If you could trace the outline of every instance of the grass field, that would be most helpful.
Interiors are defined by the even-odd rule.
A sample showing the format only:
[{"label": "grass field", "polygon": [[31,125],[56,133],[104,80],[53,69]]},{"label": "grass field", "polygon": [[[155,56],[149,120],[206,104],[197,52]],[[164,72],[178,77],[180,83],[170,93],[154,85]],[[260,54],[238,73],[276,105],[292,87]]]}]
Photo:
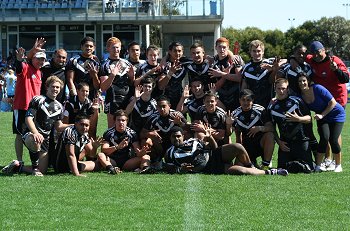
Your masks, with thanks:
[{"label": "grass field", "polygon": [[[0,198],[0,230],[350,230],[350,191],[349,122],[343,128],[343,173],[302,174],[285,176],[248,176],[176,175],[157,174],[153,175],[140,175],[133,173],[124,173],[114,176],[103,173],[88,173],[86,178],[81,178],[70,175],[48,175],[42,178],[23,175],[0,176],[1,197]],[[15,156],[13,143],[14,137],[11,131],[12,113],[0,113],[0,166],[9,163]],[[102,114],[98,132],[99,136],[103,133],[106,123]],[[25,162],[30,164],[28,153],[25,152]]]}]

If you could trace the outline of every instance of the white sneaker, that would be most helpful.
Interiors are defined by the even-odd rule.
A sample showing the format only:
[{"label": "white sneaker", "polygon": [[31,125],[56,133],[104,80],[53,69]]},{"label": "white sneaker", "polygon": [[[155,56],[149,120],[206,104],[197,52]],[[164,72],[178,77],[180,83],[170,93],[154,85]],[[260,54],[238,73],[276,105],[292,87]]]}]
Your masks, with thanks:
[{"label": "white sneaker", "polygon": [[336,165],[334,171],[335,172],[342,172],[342,166],[340,165]]},{"label": "white sneaker", "polygon": [[336,166],[335,163],[334,159],[332,162],[331,160],[331,163],[326,167],[327,171],[334,171]]},{"label": "white sneaker", "polygon": [[324,162],[325,167],[327,168],[331,165],[333,161],[331,159],[325,158],[323,164]]},{"label": "white sneaker", "polygon": [[315,172],[322,172],[326,171],[326,170],[325,166],[321,165],[322,166],[316,166],[315,168]]}]

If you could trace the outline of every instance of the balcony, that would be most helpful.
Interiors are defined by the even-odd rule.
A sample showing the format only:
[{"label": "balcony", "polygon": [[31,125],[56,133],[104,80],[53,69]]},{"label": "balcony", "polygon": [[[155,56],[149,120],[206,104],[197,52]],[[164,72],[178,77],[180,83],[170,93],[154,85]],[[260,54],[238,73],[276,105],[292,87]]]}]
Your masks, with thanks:
[{"label": "balcony", "polygon": [[184,22],[189,21],[201,23],[216,22],[221,22],[223,19],[223,0],[2,0],[1,4],[1,15],[0,22],[11,22],[15,23],[22,22],[49,22],[80,21],[111,21],[115,22],[117,20],[126,23],[151,24],[161,23]]}]

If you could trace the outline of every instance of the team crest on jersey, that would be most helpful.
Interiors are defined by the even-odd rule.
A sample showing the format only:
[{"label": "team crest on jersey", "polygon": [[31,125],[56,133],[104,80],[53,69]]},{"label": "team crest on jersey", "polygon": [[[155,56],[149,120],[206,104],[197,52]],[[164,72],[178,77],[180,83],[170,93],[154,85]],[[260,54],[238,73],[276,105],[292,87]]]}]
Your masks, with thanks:
[{"label": "team crest on jersey", "polygon": [[327,73],[324,71],[321,73],[322,77],[327,77]]},{"label": "team crest on jersey", "polygon": [[54,105],[54,111],[56,111],[60,110],[60,107],[58,105]]},{"label": "team crest on jersey", "polygon": [[244,121],[245,118],[242,114],[239,118],[240,121]]},{"label": "team crest on jersey", "polygon": [[250,119],[254,119],[256,116],[253,112],[250,117]]},{"label": "team crest on jersey", "polygon": [[278,105],[279,104],[275,105],[275,109],[277,110],[281,107]]},{"label": "team crest on jersey", "polygon": [[253,72],[255,70],[254,67],[250,67],[249,69],[248,67],[248,72]]},{"label": "team crest on jersey", "polygon": [[35,74],[34,73],[31,77],[32,79],[36,79],[37,78]]},{"label": "team crest on jersey", "polygon": [[287,107],[291,107],[293,103],[290,101],[287,102]]}]

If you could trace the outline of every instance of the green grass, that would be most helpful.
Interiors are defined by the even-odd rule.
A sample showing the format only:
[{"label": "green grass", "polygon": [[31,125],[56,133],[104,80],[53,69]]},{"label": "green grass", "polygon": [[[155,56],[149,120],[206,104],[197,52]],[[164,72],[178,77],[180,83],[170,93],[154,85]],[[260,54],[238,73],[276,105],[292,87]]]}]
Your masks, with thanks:
[{"label": "green grass", "polygon": [[[350,230],[350,187],[349,138],[348,123],[343,130],[343,173],[299,174],[285,177],[275,176],[248,176],[176,175],[157,174],[153,175],[139,175],[132,173],[125,173],[115,176],[104,173],[88,173],[86,178],[81,178],[70,175],[48,175],[42,178],[23,175],[0,176],[0,204],[0,230],[7,230],[196,230]],[[14,137],[11,129],[12,113],[0,113],[0,146],[1,154],[0,165],[5,165],[15,157],[13,143]],[[105,116],[102,115],[97,134],[102,134],[106,125]],[[29,163],[28,153],[25,151],[25,161]]]}]

